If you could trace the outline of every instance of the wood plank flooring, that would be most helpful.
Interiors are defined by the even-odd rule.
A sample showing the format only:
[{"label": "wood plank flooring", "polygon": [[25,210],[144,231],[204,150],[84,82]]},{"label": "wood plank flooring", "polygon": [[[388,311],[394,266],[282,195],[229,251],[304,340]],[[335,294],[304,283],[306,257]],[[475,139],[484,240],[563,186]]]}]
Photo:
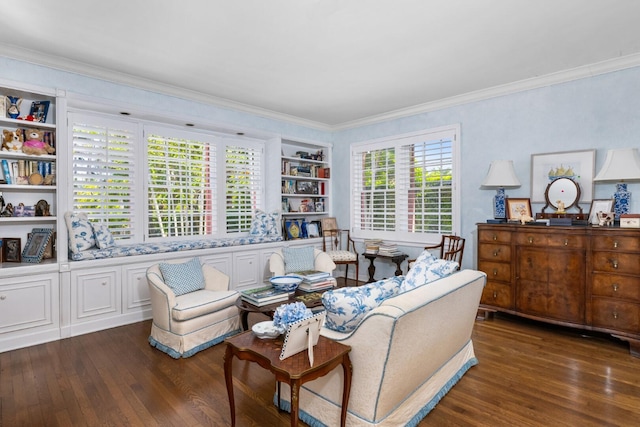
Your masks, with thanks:
[{"label": "wood plank flooring", "polygon": [[[126,326],[0,354],[0,426],[227,426],[231,422],[223,374],[224,345],[218,345],[187,359],[175,360],[148,345],[150,320]],[[419,426],[640,426],[640,359],[631,357],[626,344],[602,335],[583,336],[580,332],[499,315],[492,320],[477,320],[473,337],[479,364],[469,370]],[[272,404],[274,385],[272,376],[259,366],[235,359],[233,364],[238,426],[289,426],[288,413],[279,413]]]}]

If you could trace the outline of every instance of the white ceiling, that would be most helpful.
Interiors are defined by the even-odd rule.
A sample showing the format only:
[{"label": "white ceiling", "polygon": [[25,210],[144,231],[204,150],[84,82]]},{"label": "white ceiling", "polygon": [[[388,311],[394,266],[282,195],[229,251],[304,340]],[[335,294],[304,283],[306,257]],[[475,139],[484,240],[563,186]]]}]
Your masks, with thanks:
[{"label": "white ceiling", "polygon": [[463,96],[576,69],[589,70],[585,65],[615,61],[631,66],[640,65],[640,0],[181,0],[63,0],[33,0],[25,1],[1,1],[0,54],[169,93],[333,129]]}]

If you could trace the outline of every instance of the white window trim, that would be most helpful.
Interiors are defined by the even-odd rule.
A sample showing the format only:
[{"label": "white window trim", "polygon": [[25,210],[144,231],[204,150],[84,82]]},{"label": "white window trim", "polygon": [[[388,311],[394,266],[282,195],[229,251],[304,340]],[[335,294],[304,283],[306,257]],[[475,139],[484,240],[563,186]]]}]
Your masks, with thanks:
[{"label": "white window trim", "polygon": [[356,228],[353,220],[355,213],[355,203],[353,195],[353,184],[356,177],[352,162],[354,154],[368,149],[372,150],[406,145],[414,140],[418,142],[427,139],[432,140],[444,137],[449,138],[453,135],[454,142],[452,148],[452,234],[461,235],[461,196],[460,192],[461,158],[460,152],[461,142],[461,130],[460,123],[403,134],[389,136],[372,140],[351,144],[349,166],[350,164],[350,183],[351,187],[350,208],[350,220],[352,237],[359,239],[381,239],[397,243],[419,244],[423,245],[440,241],[440,236],[433,233],[411,233],[399,231],[379,231],[363,230]]}]

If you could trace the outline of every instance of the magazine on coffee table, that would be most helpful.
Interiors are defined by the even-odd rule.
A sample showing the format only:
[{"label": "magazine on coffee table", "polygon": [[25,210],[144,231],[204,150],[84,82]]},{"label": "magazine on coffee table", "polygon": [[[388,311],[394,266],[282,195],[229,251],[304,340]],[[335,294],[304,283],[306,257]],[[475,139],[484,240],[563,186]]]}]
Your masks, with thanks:
[{"label": "magazine on coffee table", "polygon": [[279,359],[283,360],[302,351],[307,350],[310,364],[312,367],[314,361],[313,348],[318,342],[320,331],[325,319],[325,312],[323,311],[315,315],[290,324],[287,329],[281,353]]}]

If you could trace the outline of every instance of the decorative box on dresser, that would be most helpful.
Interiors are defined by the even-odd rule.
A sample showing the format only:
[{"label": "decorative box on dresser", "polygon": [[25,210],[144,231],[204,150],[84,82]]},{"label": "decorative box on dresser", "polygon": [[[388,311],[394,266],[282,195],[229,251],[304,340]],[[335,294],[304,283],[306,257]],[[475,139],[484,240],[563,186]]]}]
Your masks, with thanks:
[{"label": "decorative box on dresser", "polygon": [[565,326],[608,333],[630,343],[630,353],[640,358],[640,230],[622,229],[616,227],[556,226],[541,226],[506,224],[478,224],[478,269],[488,274],[488,280],[482,296],[480,309],[486,312],[498,311]]}]

